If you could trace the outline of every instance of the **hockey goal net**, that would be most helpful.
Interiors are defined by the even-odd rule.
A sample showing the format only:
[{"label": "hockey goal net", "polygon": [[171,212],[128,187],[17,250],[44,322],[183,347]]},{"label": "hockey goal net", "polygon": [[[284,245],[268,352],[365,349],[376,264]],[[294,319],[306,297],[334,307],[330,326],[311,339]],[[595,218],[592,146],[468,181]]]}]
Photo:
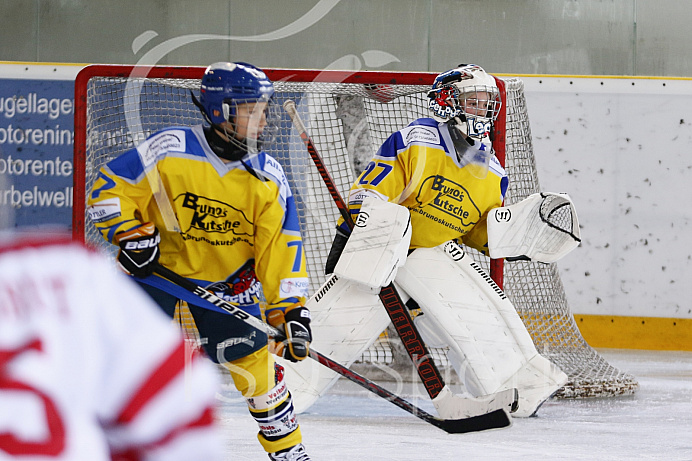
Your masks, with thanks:
[{"label": "hockey goal net", "polygon": [[[175,125],[188,126],[203,123],[199,110],[191,103],[190,90],[197,94],[204,67],[145,67],[98,65],[85,67],[76,79],[73,231],[76,238],[111,251],[89,221],[85,209],[86,195],[93,184],[100,167],[158,130]],[[343,195],[380,145],[391,133],[428,114],[426,94],[436,74],[428,73],[358,72],[269,69],[265,73],[275,82],[277,107],[289,98],[293,100],[337,186]],[[504,289],[521,316],[540,352],[559,366],[569,377],[569,382],[557,395],[563,397],[605,396],[632,393],[639,386],[634,378],[610,365],[582,338],[569,307],[556,266],[525,262],[501,263],[474,253],[475,258]],[[286,114],[282,112],[274,140],[264,148],[283,165],[297,203],[313,292],[324,282],[323,268],[334,234],[338,212],[307,152]],[[497,125],[496,150],[511,179],[505,203],[512,204],[540,190],[522,81],[515,78],[497,78],[503,96],[503,112]],[[362,356],[359,371],[376,370],[409,361],[393,334],[385,335]],[[450,371],[443,350],[434,349],[431,353],[441,369]]]}]

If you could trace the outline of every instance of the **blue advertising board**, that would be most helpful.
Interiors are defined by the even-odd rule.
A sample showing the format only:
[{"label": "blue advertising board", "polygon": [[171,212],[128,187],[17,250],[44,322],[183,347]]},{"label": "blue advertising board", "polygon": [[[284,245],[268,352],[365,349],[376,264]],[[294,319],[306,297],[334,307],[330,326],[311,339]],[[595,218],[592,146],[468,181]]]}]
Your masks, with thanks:
[{"label": "blue advertising board", "polygon": [[[74,124],[74,79],[52,77],[49,72],[40,72],[50,77],[36,78],[33,74],[26,78],[3,78],[8,75],[13,76],[17,73],[11,65],[1,65],[0,70],[0,216],[12,216],[15,227],[39,226],[48,225],[69,228],[71,224],[72,203]],[[0,223],[4,228],[9,223]]]}]

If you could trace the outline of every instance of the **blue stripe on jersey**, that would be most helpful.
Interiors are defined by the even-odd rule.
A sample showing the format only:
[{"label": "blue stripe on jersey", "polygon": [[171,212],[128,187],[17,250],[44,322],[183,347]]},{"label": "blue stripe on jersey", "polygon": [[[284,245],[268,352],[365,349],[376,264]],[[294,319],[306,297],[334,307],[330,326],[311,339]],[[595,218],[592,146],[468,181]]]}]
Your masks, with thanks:
[{"label": "blue stripe on jersey", "polygon": [[283,226],[283,229],[293,233],[297,233],[300,232],[300,225],[299,221],[296,207],[294,197],[291,195],[286,201],[285,214]]},{"label": "blue stripe on jersey", "polygon": [[138,152],[134,149],[132,149],[119,156],[107,163],[107,168],[116,176],[130,180],[131,182],[135,182],[143,173],[143,166],[139,158]]},{"label": "blue stripe on jersey", "polygon": [[506,192],[507,192],[508,186],[509,181],[507,176],[503,176],[501,180],[500,186],[501,188],[501,196],[503,200],[504,200]]},{"label": "blue stripe on jersey", "polygon": [[[410,145],[404,142],[401,131],[392,134],[381,146],[376,154],[376,158],[380,158],[385,160],[395,158],[399,152],[408,148]],[[420,118],[410,123],[407,128],[414,126],[422,126],[429,127],[439,133],[438,122],[431,118]],[[442,138],[441,134],[438,138]]]},{"label": "blue stripe on jersey", "polygon": [[506,170],[504,169],[495,155],[492,155],[494,156],[490,159],[489,166],[490,171],[494,172],[496,175],[501,177],[506,176]]},{"label": "blue stripe on jersey", "polygon": [[282,167],[275,159],[265,152],[260,152],[255,158],[257,160],[251,159],[251,165],[258,166],[263,176],[276,184],[279,189],[279,200],[284,210],[284,218],[282,226],[283,230],[290,234],[296,235],[300,235],[300,226],[295,199],[291,191],[286,177]]},{"label": "blue stripe on jersey", "polygon": [[[144,169],[139,156],[138,149],[134,148],[111,160],[107,165],[111,172],[120,177],[135,182],[140,179],[144,173]],[[189,127],[170,127],[154,134],[146,139],[149,140],[166,132],[172,130],[184,131],[187,147],[185,155],[207,158],[197,138]],[[161,152],[158,157],[164,156],[168,152]]]},{"label": "blue stripe on jersey", "polygon": [[387,139],[380,147],[375,155],[376,158],[381,158],[386,160],[393,159],[397,156],[399,151],[404,147],[402,139],[400,134],[396,132]]},{"label": "blue stripe on jersey", "polygon": [[420,125],[424,126],[428,126],[437,128],[438,126],[438,122],[432,118],[427,117],[423,117],[415,120],[409,124],[409,126]]},{"label": "blue stripe on jersey", "polygon": [[[126,232],[135,228],[141,224],[137,221],[133,220],[127,220],[125,221],[119,222],[108,228],[107,239],[109,242],[113,242],[115,234],[119,232]],[[135,225],[127,229],[123,230],[120,228],[127,223],[131,223],[135,221]],[[102,232],[106,229],[102,229],[101,232]]]}]

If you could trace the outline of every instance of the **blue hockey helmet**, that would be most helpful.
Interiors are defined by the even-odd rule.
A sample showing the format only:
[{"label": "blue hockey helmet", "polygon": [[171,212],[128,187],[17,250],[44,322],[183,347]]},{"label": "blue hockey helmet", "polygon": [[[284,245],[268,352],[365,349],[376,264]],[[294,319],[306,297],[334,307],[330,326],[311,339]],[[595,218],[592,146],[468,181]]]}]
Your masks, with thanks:
[{"label": "blue hockey helmet", "polygon": [[219,125],[226,121],[231,121],[235,113],[237,104],[257,102],[269,102],[274,93],[274,86],[262,70],[250,64],[242,62],[231,63],[227,62],[219,62],[211,65],[206,69],[201,82],[199,103],[203,112],[210,124]]}]

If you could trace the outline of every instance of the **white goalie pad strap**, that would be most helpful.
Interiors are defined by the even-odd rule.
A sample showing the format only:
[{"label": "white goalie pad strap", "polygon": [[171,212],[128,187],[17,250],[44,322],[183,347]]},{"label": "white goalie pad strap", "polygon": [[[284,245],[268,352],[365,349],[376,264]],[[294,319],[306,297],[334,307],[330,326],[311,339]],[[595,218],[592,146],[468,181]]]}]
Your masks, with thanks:
[{"label": "white goalie pad strap", "polygon": [[336,275],[373,288],[378,288],[388,285],[394,278],[398,267],[404,264],[410,243],[411,236],[410,213],[405,207],[371,197],[366,197],[363,202],[353,230],[334,270]]},{"label": "white goalie pad strap", "polygon": [[568,376],[549,360],[537,353],[514,375],[501,387],[504,388],[515,388],[519,389],[519,401],[518,410],[511,415],[517,417],[528,417],[534,415],[542,403],[550,397],[558,390],[568,382]]},{"label": "white goalie pad strap", "polygon": [[[513,306],[504,293],[481,267],[455,243],[448,242],[436,248],[417,249],[408,256],[406,264],[398,271],[396,283],[420,305],[425,321],[418,320],[419,325],[425,323],[425,337],[431,339],[438,343],[445,343],[450,349],[448,357],[469,392],[475,396],[487,395],[513,388],[518,388],[520,400],[516,416],[526,416],[531,414],[565,382],[567,376],[555,367],[544,367],[540,369],[546,375],[528,374],[522,371],[536,356],[540,357],[528,332]],[[522,391],[531,388],[531,395],[526,395]]]},{"label": "white goalie pad strap", "polygon": [[[390,320],[378,297],[379,288],[373,289],[332,275],[308,301],[306,305],[310,310],[312,316],[311,327],[314,338],[310,347],[346,367],[350,366],[379,336],[387,327]],[[305,360],[295,363],[277,357],[275,358],[285,369],[285,378],[289,389],[293,397],[293,404],[298,413],[305,411],[322,395],[326,392],[340,376],[314,360]]]},{"label": "white goalie pad strap", "polygon": [[551,263],[557,261],[576,248],[581,240],[578,220],[574,204],[568,195],[545,192],[531,195],[522,201],[512,205],[491,210],[488,216],[488,247],[491,258],[529,259],[537,262]]}]

